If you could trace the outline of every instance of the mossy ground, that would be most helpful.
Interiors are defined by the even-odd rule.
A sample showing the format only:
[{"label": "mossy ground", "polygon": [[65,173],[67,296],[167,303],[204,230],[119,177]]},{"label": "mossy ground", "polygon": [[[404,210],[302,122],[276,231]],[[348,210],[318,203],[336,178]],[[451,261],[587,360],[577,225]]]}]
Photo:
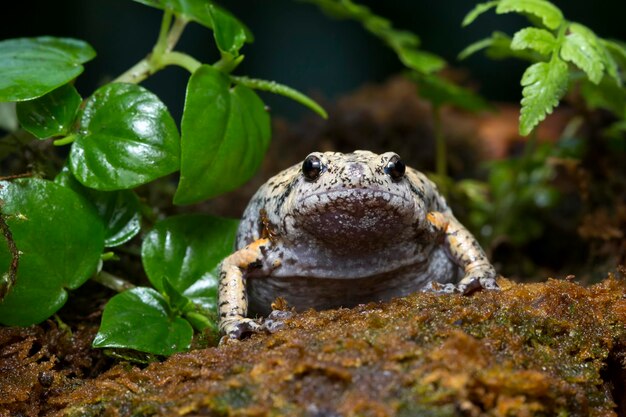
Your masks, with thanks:
[{"label": "mossy ground", "polygon": [[140,368],[123,362],[94,378],[82,377],[77,373],[55,370],[60,359],[45,346],[38,346],[37,336],[23,329],[21,339],[10,329],[0,329],[0,368],[6,376],[0,380],[2,415],[101,416],[253,415],[354,416],[613,416],[624,415],[626,360],[626,281],[610,278],[588,288],[566,280],[549,280],[545,283],[517,284],[501,279],[502,292],[479,292],[471,296],[416,294],[386,303],[372,303],[354,308],[300,314],[289,320],[285,329],[272,335],[256,335],[244,341],[232,341],[216,347],[175,355],[165,361]]}]

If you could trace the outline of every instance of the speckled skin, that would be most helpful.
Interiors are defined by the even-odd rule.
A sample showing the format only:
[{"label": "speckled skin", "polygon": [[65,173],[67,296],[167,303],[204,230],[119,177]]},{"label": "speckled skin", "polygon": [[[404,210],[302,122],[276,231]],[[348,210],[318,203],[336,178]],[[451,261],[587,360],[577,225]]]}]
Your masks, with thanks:
[{"label": "speckled skin", "polygon": [[407,167],[403,178],[395,179],[385,172],[385,167],[395,154],[391,152],[378,155],[365,150],[348,154],[329,152],[312,154],[320,159],[324,168],[320,176],[311,182],[302,173],[302,164],[294,165],[268,180],[253,197],[244,213],[237,235],[236,252],[224,260],[221,266],[219,294],[220,331],[233,338],[240,338],[243,334],[261,330],[260,322],[246,317],[249,312],[264,315],[270,312],[270,305],[275,298],[282,297],[295,309],[349,307],[361,303],[401,296],[426,288],[467,293],[480,288],[497,288],[495,271],[474,237],[455,218],[434,184],[422,173]]}]

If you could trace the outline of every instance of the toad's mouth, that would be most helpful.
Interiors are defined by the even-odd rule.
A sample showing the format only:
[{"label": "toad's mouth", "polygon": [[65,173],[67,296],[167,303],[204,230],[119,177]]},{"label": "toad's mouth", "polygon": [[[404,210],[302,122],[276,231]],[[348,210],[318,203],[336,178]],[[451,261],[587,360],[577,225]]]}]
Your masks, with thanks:
[{"label": "toad's mouth", "polygon": [[384,244],[389,241],[397,239],[406,232],[415,221],[416,208],[414,201],[401,195],[379,190],[378,189],[345,189],[328,191],[309,195],[302,200],[297,211],[297,223],[311,235],[323,241],[330,246],[337,246],[346,250],[363,250],[368,247]]}]

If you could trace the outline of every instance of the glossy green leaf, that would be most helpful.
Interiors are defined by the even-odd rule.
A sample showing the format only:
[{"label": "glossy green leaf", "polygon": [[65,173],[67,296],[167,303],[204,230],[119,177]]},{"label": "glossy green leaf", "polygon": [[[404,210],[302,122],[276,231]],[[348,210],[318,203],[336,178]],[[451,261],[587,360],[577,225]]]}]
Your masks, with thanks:
[{"label": "glossy green leaf", "polygon": [[476,18],[482,14],[498,5],[499,1],[488,1],[490,2],[481,3],[476,5],[464,18],[462,22],[462,26],[467,26],[472,23]]},{"label": "glossy green leaf", "polygon": [[[12,232],[16,246],[21,253],[16,285],[0,304],[0,323],[7,325],[28,325],[41,322],[57,311],[67,300],[67,289],[77,289],[96,271],[104,245],[104,226],[90,204],[71,190],[49,181],[38,179],[22,179],[11,182],[0,181],[0,199],[3,203],[2,212]],[[5,272],[12,258],[5,243],[0,246],[0,264]]]},{"label": "glossy green leaf", "polygon": [[95,57],[95,52],[88,43],[79,40],[68,38],[40,37],[36,38],[23,38],[0,41],[0,101],[19,101],[28,100],[39,97],[67,83],[77,77],[84,69],[82,64]]},{"label": "glossy green leaf", "polygon": [[234,16],[224,9],[214,4],[209,3],[208,8],[213,24],[214,37],[217,45],[220,51],[226,52],[234,56],[238,55],[238,51],[248,39],[247,35],[248,31]]},{"label": "glossy green leaf", "polygon": [[233,190],[249,180],[259,167],[268,146],[270,137],[270,119],[262,101],[250,88],[240,85],[231,88],[230,78],[209,65],[202,65],[191,77],[188,84],[182,123],[181,160],[180,181],[174,199],[174,204],[190,204]]},{"label": "glossy green leaf", "polygon": [[569,26],[570,33],[566,35],[560,51],[561,57],[565,60],[573,63],[585,72],[590,81],[598,85],[604,74],[604,57],[600,48],[596,37],[593,32],[581,25],[575,24]]},{"label": "glossy green leaf", "polygon": [[218,279],[216,269],[220,261],[232,252],[238,221],[199,214],[189,214],[171,217],[157,223],[144,239],[142,247],[142,260],[147,276],[155,288],[165,292],[164,278],[168,279],[170,284],[183,295],[208,310],[215,308]]},{"label": "glossy green leaf", "polygon": [[187,320],[173,314],[165,298],[153,288],[137,287],[119,294],[110,299],[103,312],[101,326],[93,342],[93,346],[97,348],[114,348],[131,349],[161,355],[169,355],[189,349],[193,334],[193,329]]},{"label": "glossy green leaf", "polygon": [[[200,24],[210,29],[215,29],[213,11],[208,8],[213,7],[218,13],[226,16],[219,16],[217,20],[224,19],[232,20],[226,23],[233,26],[227,30],[235,27],[243,29],[245,37],[245,42],[253,42],[254,38],[250,30],[241,22],[225,10],[208,0],[133,0],[145,5],[163,10],[170,10],[175,14],[187,20],[190,20]],[[224,27],[218,29],[218,31],[225,31]]]},{"label": "glossy green leaf", "polygon": [[105,85],[96,91],[86,102],[78,117],[79,125],[77,136],[70,153],[70,167],[75,177],[83,184],[89,187],[105,191],[133,188],[176,171],[179,167],[180,146],[177,128],[165,105],[152,93],[142,87],[132,84],[114,83]]},{"label": "glossy green leaf", "polygon": [[541,20],[545,26],[551,29],[555,29],[559,27],[563,21],[562,11],[547,0],[502,0],[497,4],[496,13],[501,14],[512,12],[522,13],[535,16],[541,19]]},{"label": "glossy green leaf", "polygon": [[41,139],[68,134],[82,100],[81,97],[73,85],[66,84],[38,98],[28,101],[18,102],[16,106],[17,115],[20,123],[24,129]]},{"label": "glossy green leaf", "polygon": [[547,55],[552,53],[556,46],[556,40],[553,34],[544,29],[529,27],[520,30],[514,34],[510,47],[514,50],[531,49],[543,55]]},{"label": "glossy green leaf", "polygon": [[133,191],[129,190],[107,191],[100,191],[86,187],[79,183],[68,170],[68,168],[64,168],[55,179],[55,183],[71,189],[89,201],[94,207],[105,225],[105,247],[113,247],[118,246],[130,240],[140,232],[141,228],[141,208],[139,199]]},{"label": "glossy green leaf", "polygon": [[541,62],[534,64],[527,68],[522,78],[521,83],[524,87],[522,93],[523,97],[521,101],[522,106],[520,118],[519,134],[525,135],[529,134],[538,123],[545,119],[546,115],[551,113],[554,107],[556,107],[566,91],[568,82],[568,68],[566,63],[560,60],[556,60],[548,62]]}]

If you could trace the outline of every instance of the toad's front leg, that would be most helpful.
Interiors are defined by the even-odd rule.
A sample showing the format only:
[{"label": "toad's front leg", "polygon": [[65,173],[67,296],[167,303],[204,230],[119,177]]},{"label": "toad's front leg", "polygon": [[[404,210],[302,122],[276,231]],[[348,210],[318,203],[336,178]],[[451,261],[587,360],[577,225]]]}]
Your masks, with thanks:
[{"label": "toad's front leg", "polygon": [[450,255],[455,262],[464,269],[465,275],[457,285],[457,289],[464,294],[470,293],[478,289],[499,289],[496,280],[496,272],[479,244],[471,233],[452,215],[439,212],[430,212],[427,216],[427,220],[435,230],[443,234],[446,246]]},{"label": "toad's front leg", "polygon": [[260,331],[262,326],[256,321],[246,317],[248,304],[244,272],[263,263],[265,249],[270,245],[270,240],[263,238],[256,241],[237,251],[224,259],[220,266],[220,273],[218,297],[220,321],[219,328],[221,332],[231,338],[240,339],[244,334]]}]

